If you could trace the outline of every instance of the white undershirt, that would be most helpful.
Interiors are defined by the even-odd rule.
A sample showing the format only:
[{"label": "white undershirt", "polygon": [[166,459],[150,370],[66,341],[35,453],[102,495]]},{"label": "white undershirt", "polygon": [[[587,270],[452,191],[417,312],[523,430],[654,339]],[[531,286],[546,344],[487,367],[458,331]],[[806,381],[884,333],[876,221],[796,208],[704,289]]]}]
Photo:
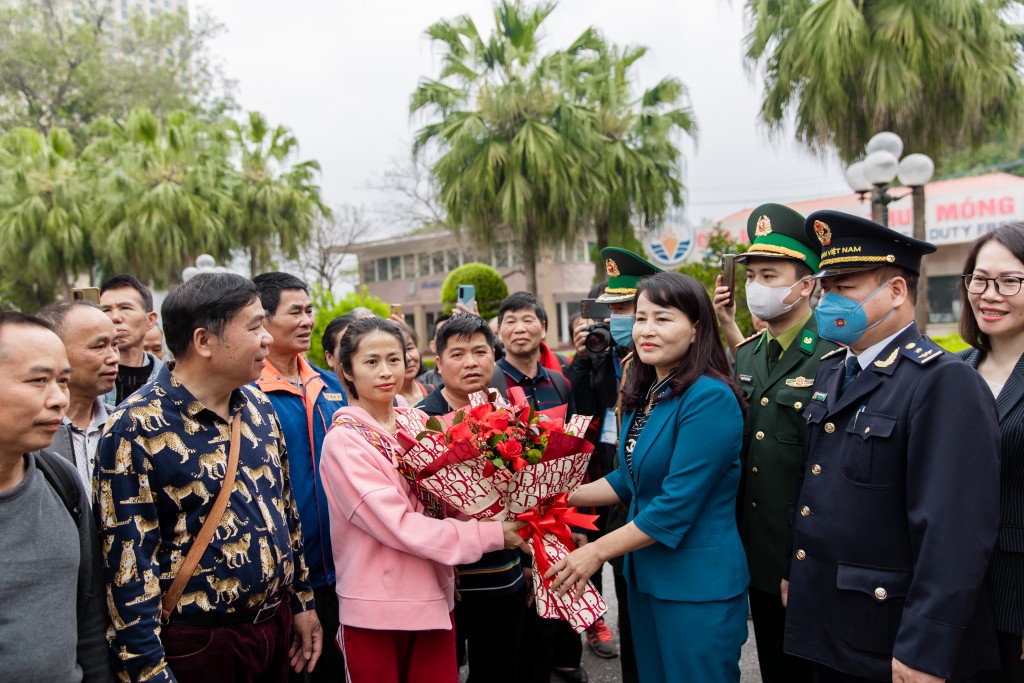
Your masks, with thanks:
[{"label": "white undershirt", "polygon": [[905,331],[912,323],[908,323],[908,325],[864,350],[858,354],[853,353],[852,349],[847,348],[847,360],[851,355],[857,357],[861,370],[865,370],[877,357],[894,339]]}]

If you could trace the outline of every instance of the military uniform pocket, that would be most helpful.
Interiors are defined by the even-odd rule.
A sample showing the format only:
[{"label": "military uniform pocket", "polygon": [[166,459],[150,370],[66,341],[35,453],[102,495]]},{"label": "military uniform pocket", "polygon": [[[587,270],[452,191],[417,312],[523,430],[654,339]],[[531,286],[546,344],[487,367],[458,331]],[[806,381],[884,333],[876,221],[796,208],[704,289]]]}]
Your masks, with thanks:
[{"label": "military uniform pocket", "polygon": [[804,425],[802,414],[810,401],[811,393],[810,389],[796,388],[787,388],[778,391],[775,397],[777,418],[775,431],[777,440],[781,443],[792,445],[802,445],[804,436]]},{"label": "military uniform pocket", "polygon": [[844,641],[852,648],[860,651],[883,655],[891,654],[898,631],[906,596],[910,586],[912,574],[909,570],[882,569],[839,563],[837,570],[837,587],[841,594],[840,602],[845,620],[843,632]]},{"label": "military uniform pocket", "polygon": [[896,427],[896,417],[867,413],[859,413],[850,422],[846,430],[846,438],[842,450],[842,477],[848,482],[859,486],[871,488],[886,488],[894,484],[896,464],[899,457],[897,450],[888,443]]}]

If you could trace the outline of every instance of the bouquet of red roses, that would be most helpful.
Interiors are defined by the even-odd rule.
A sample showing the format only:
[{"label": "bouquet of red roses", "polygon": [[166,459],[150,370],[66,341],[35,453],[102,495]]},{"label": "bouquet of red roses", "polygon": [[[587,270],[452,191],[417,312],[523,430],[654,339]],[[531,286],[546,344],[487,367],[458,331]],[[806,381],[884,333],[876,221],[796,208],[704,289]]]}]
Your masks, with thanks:
[{"label": "bouquet of red roses", "polygon": [[399,416],[399,440],[406,449],[401,465],[428,509],[453,510],[478,519],[523,520],[529,524],[519,533],[534,546],[534,597],[540,617],[565,619],[580,633],[607,610],[599,593],[590,585],[579,603],[572,603],[571,594],[563,597],[551,594],[543,577],[547,568],[575,547],[570,538],[569,525],[593,529],[593,516],[580,514],[565,505],[566,495],[583,481],[593,445],[582,438],[591,417],[576,415],[566,424],[564,407],[547,411],[534,411],[519,388],[509,390],[510,404],[480,391],[470,397],[471,405],[442,418],[423,419],[423,414],[410,410]]}]

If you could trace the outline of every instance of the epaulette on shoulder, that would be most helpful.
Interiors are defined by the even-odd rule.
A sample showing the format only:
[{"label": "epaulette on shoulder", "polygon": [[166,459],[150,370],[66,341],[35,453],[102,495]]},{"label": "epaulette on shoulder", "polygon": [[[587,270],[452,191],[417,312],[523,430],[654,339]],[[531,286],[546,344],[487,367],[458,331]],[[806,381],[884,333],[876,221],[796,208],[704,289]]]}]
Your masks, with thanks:
[{"label": "epaulette on shoulder", "polygon": [[946,351],[927,336],[923,336],[916,341],[905,344],[901,350],[901,354],[920,365],[925,365],[942,356]]},{"label": "epaulette on shoulder", "polygon": [[819,360],[825,360],[830,358],[838,354],[847,352],[847,347],[840,345],[839,347],[821,356]]},{"label": "epaulette on shoulder", "polygon": [[755,333],[742,341],[737,345],[737,349],[745,345],[750,342],[760,338],[765,334],[767,328]]}]

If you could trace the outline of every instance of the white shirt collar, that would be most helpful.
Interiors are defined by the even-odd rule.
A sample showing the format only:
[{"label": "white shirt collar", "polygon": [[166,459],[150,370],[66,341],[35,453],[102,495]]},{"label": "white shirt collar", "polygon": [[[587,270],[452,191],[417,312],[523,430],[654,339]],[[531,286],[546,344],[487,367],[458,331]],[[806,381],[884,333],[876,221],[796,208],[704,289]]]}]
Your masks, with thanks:
[{"label": "white shirt collar", "polygon": [[846,356],[847,360],[851,356],[855,356],[858,360],[861,370],[865,370],[877,357],[894,339],[905,331],[912,323],[908,323],[907,325],[896,332],[864,350],[858,354],[853,354],[852,350],[848,348]]}]

